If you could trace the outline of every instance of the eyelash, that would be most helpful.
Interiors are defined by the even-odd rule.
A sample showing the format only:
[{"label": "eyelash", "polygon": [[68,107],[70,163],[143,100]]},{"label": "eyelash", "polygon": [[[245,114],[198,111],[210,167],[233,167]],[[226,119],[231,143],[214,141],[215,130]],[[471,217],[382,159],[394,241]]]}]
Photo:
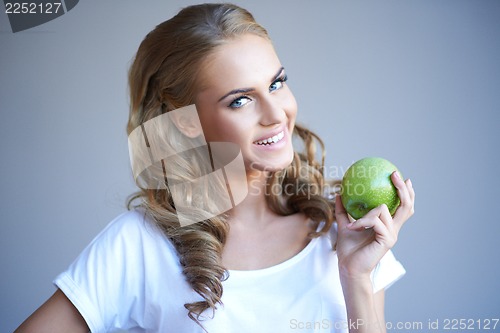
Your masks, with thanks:
[{"label": "eyelash", "polygon": [[[240,100],[245,98],[250,100],[250,98],[244,95],[243,95],[236,98],[229,103],[228,107],[233,109],[237,109],[242,107],[247,104],[244,104],[240,106],[235,106],[234,104]],[[288,79],[288,78],[287,74],[283,74],[283,75],[274,81],[270,86],[270,87],[276,84],[276,83],[280,83],[284,84]],[[271,91],[270,92],[281,89],[283,86]]]},{"label": "eyelash", "polygon": [[[288,80],[288,78],[287,74],[284,74],[281,76],[270,85],[273,85],[278,82],[283,84],[284,83]],[[281,89],[280,87],[279,89]]]}]

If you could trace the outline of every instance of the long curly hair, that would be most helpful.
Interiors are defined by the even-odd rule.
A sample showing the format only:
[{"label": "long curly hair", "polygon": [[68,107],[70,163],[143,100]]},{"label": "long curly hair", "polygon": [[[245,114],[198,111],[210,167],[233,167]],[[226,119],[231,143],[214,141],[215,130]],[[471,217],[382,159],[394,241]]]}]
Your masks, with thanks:
[{"label": "long curly hair", "polygon": [[[257,23],[247,10],[231,4],[204,4],[184,8],[174,17],[160,24],[145,37],[139,48],[129,72],[130,112],[127,128],[128,134],[149,120],[165,113],[194,103],[196,80],[204,59],[219,46],[243,34],[254,34],[269,40],[268,32]],[[128,208],[141,206],[171,241],[177,250],[186,280],[202,300],[185,304],[189,317],[200,325],[201,313],[208,309],[215,311],[221,300],[223,289],[222,282],[229,275],[221,262],[221,254],[229,231],[228,218],[224,214],[185,226],[179,226],[176,210],[170,187],[153,189],[140,187],[140,191],[129,198]],[[301,152],[296,149],[293,161],[286,169],[272,173],[268,176],[266,199],[269,206],[276,214],[287,215],[303,212],[314,223],[309,237],[317,237],[329,230],[334,218],[332,202],[325,196],[326,184],[324,178],[324,145],[319,137],[299,124],[294,127],[294,136],[302,147]],[[184,169],[184,178],[188,180],[204,171],[195,170],[199,164],[186,162],[178,165]],[[322,229],[317,230],[322,221]],[[319,144],[320,151],[315,150]]]}]

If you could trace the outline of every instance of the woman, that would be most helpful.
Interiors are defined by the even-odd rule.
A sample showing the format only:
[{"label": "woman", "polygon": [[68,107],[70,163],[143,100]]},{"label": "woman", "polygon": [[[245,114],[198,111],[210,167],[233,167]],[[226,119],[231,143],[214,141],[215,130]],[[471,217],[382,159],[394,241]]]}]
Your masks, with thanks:
[{"label": "woman", "polygon": [[[54,281],[59,290],[18,328],[17,332],[104,332],[120,329],[139,332],[284,332],[300,330],[310,332],[384,332],[384,289],[405,273],[390,251],[404,222],[413,214],[414,192],[410,181],[403,182],[395,172],[391,177],[401,200],[401,205],[392,217],[384,204],[374,209],[361,219],[351,223],[337,195],[334,203],[323,195],[328,190],[322,175],[323,163],[315,160],[315,141],[322,143],[313,133],[295,124],[297,105],[286,83],[287,77],[266,32],[245,9],[229,4],[206,4],[184,8],[178,15],[156,27],[142,42],[129,73],[131,104],[128,134],[163,115],[173,115],[167,127],[159,129],[163,143],[176,151],[184,150],[179,143],[186,138],[198,143],[219,141],[237,144],[240,150],[246,175],[248,193],[242,201],[226,212],[184,225],[179,224],[176,184],[192,180],[206,173],[200,159],[180,154],[167,158],[156,171],[172,168],[178,171],[162,185],[140,184],[141,190],[133,199],[139,200],[136,208],[112,221],[68,269]],[[199,192],[181,192],[185,204],[213,204],[212,190],[205,187]],[[178,111],[195,104],[200,126]],[[292,145],[292,132],[303,142],[304,153],[296,153]]]}]

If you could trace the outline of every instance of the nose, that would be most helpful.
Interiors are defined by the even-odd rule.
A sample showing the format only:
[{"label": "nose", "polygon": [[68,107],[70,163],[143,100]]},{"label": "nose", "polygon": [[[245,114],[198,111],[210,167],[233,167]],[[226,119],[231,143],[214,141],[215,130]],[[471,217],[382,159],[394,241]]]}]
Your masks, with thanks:
[{"label": "nose", "polygon": [[282,123],[286,117],[286,114],[283,108],[279,102],[274,100],[271,96],[262,100],[261,101],[261,113],[260,124],[264,126],[269,126]]}]

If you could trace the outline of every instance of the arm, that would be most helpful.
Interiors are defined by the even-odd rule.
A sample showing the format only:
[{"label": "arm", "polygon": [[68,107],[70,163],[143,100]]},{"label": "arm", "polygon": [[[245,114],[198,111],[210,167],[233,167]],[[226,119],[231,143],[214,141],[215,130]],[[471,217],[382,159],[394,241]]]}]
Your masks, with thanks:
[{"label": "arm", "polygon": [[53,295],[24,322],[21,325],[14,333],[64,333],[69,332],[80,333],[88,333],[89,329],[84,319],[68,298],[64,294],[59,288]]},{"label": "arm", "polygon": [[410,180],[404,181],[394,172],[391,177],[400,197],[401,203],[392,218],[386,205],[382,205],[373,209],[357,221],[351,222],[342,204],[340,197],[336,197],[335,213],[338,227],[337,251],[339,262],[339,272],[347,310],[349,329],[350,333],[386,333],[385,326],[383,304],[383,294],[373,294],[373,288],[370,276],[372,271],[381,259],[396,242],[399,231],[405,222],[413,215],[415,194]]},{"label": "arm", "polygon": [[385,296],[384,289],[374,294],[373,291],[371,282],[369,277],[367,281],[346,281],[343,277],[342,282],[343,290],[346,301],[349,332],[355,332],[386,333],[384,313],[384,300]]}]

